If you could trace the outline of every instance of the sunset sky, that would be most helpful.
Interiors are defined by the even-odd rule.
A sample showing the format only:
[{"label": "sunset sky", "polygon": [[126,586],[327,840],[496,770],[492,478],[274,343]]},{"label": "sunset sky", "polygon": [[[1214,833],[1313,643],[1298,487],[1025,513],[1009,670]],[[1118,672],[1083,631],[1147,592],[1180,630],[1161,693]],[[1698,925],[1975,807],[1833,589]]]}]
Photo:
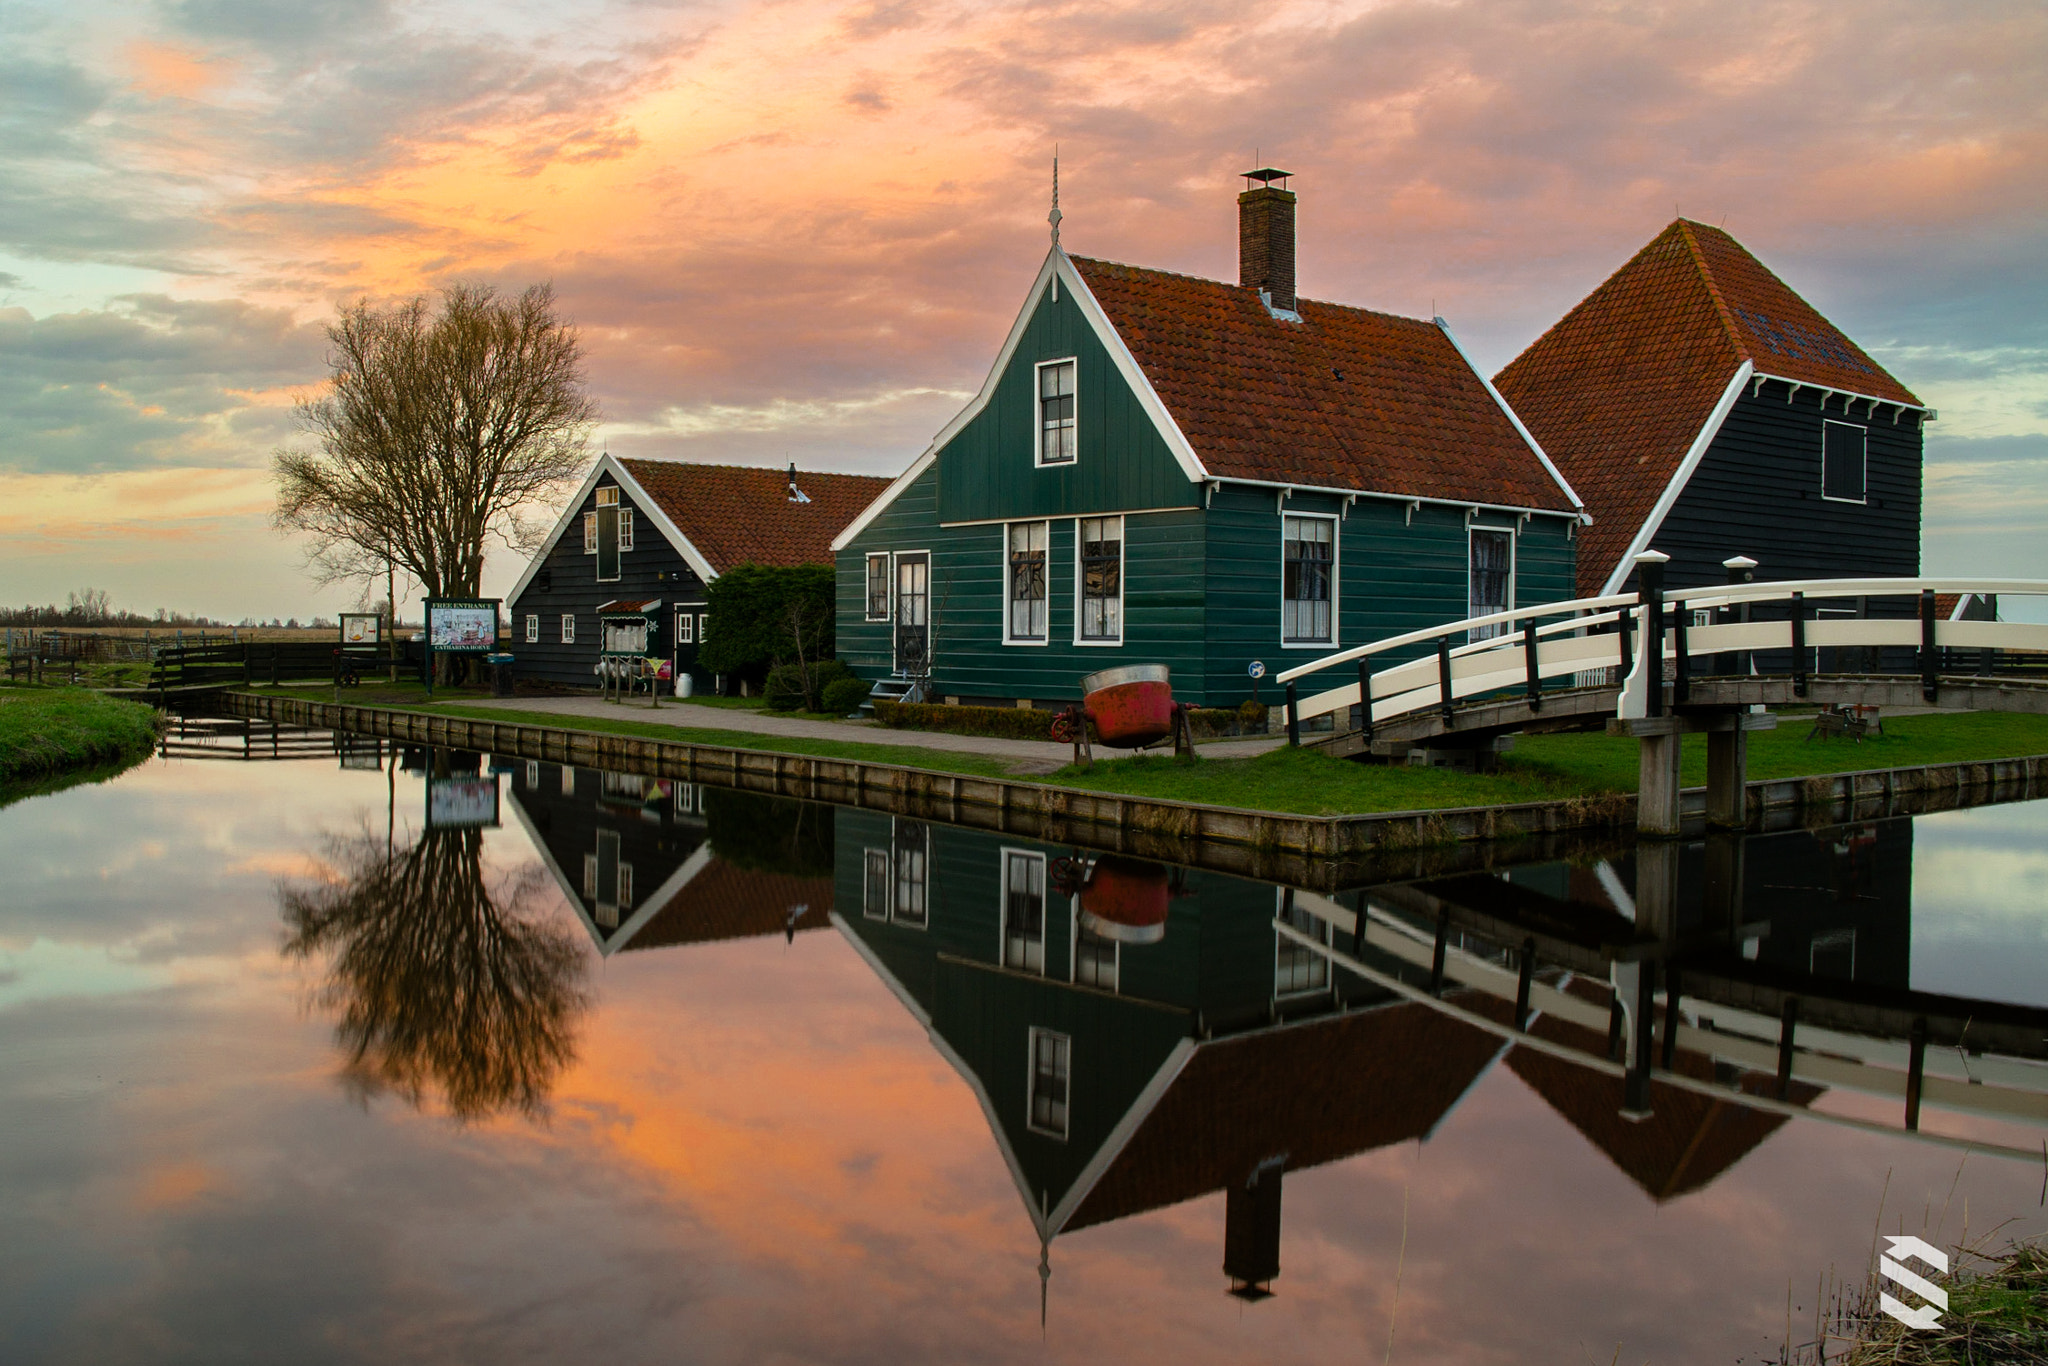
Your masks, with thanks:
[{"label": "sunset sky", "polygon": [[[2037,3],[1320,3],[821,3],[817,0],[525,0],[498,4],[364,0],[20,0],[0,9],[0,601],[47,601],[92,584],[126,607],[269,617],[335,610],[354,594],[312,589],[295,546],[269,529],[271,451],[296,439],[289,404],[323,377],[323,325],[339,303],[478,279],[514,287],[549,278],[584,337],[611,451],[897,474],[979,384],[1044,252],[1051,157],[1060,148],[1064,244],[1077,252],[1224,279],[1234,278],[1234,173],[1265,162],[1297,173],[1303,294],[1451,322],[1490,373],[1678,214],[1723,225],[1942,414],[1929,439],[1926,571],[2043,576],[2048,484],[2048,10]],[[508,588],[520,565],[509,551],[493,559],[486,590]]]}]

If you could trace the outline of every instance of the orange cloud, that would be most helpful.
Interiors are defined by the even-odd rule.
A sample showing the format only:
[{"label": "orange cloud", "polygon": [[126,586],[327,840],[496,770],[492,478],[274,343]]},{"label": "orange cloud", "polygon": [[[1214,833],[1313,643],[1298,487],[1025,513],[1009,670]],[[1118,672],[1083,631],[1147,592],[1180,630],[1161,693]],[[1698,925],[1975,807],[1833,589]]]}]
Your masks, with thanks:
[{"label": "orange cloud", "polygon": [[176,45],[139,41],[129,45],[127,55],[140,87],[151,96],[195,99],[227,78],[226,64],[220,59]]}]

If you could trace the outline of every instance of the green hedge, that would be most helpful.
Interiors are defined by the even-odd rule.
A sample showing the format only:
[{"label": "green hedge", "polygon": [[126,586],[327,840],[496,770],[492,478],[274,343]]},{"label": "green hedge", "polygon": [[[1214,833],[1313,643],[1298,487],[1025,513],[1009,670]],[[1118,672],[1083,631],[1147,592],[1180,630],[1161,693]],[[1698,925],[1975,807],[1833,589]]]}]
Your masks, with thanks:
[{"label": "green hedge", "polygon": [[[893,728],[1050,741],[1050,731],[1056,710],[926,704],[903,704],[877,699],[874,704],[876,717]],[[1242,709],[1196,708],[1190,716],[1195,736],[1209,738],[1233,735],[1264,735],[1263,714],[1251,718]],[[837,710],[828,698],[827,711]]]},{"label": "green hedge", "polygon": [[878,699],[874,703],[876,716],[884,724],[894,728],[1036,740],[1051,740],[1051,724],[1059,713],[1040,709],[959,706],[932,704],[905,704]]}]

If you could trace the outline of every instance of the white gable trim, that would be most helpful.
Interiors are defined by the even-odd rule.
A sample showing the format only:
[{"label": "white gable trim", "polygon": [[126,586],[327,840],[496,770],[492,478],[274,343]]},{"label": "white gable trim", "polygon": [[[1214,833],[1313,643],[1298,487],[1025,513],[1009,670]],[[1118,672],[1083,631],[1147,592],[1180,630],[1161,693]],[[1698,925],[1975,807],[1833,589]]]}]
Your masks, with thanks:
[{"label": "white gable trim", "polygon": [[718,576],[717,572],[638,482],[631,477],[616,459],[604,453],[596,463],[565,507],[539,549],[505,598],[508,608],[524,592],[567,530],[576,523],[578,513],[603,475],[609,471],[617,483],[631,495],[637,509],[645,513],[664,537],[707,585]]},{"label": "white gable trim", "polygon": [[719,572],[697,549],[660,506],[620,463],[607,456],[606,460],[611,462],[619,482],[633,495],[636,505],[649,514],[663,534],[691,568],[707,586],[719,576]]},{"label": "white gable trim", "polygon": [[1076,303],[1135,395],[1190,482],[1198,484],[1211,477],[1183,433],[1088,286],[1062,250],[1054,249],[1048,264],[1056,261],[1060,277],[1068,283]]},{"label": "white gable trim", "polygon": [[1034,279],[1031,289],[979,391],[934,438],[917,460],[831,542],[833,552],[845,549],[935,462],[938,452],[987,407],[1018,348],[1029,321],[1054,278],[1063,281],[1092,329],[1190,481],[1198,484],[1210,476],[1093,295],[1061,248],[1053,246]]},{"label": "white gable trim", "polygon": [[1615,594],[1633,568],[1636,556],[1646,550],[1706,454],[1754,371],[1752,363],[1746,360],[1741,363],[1662,494],[1615,566],[1598,596]]},{"label": "white gable trim", "polygon": [[1472,375],[1479,381],[1555,483],[1578,511],[1582,522],[1590,525],[1591,517],[1586,511],[1582,500],[1548,456],[1534,436],[1489,379],[1478,369],[1443,317],[1439,316],[1431,320],[1451,344]]}]

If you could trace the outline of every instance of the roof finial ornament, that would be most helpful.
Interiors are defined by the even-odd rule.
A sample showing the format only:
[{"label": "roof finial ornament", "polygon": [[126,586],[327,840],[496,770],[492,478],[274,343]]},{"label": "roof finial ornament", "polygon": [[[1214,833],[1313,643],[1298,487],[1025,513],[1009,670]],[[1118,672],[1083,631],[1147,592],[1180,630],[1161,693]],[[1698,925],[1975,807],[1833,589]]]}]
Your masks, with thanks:
[{"label": "roof finial ornament", "polygon": [[1060,223],[1063,217],[1059,204],[1058,165],[1058,149],[1057,144],[1053,161],[1052,196],[1051,208],[1048,217],[1050,228],[1052,246],[1057,249],[1060,244]]}]

